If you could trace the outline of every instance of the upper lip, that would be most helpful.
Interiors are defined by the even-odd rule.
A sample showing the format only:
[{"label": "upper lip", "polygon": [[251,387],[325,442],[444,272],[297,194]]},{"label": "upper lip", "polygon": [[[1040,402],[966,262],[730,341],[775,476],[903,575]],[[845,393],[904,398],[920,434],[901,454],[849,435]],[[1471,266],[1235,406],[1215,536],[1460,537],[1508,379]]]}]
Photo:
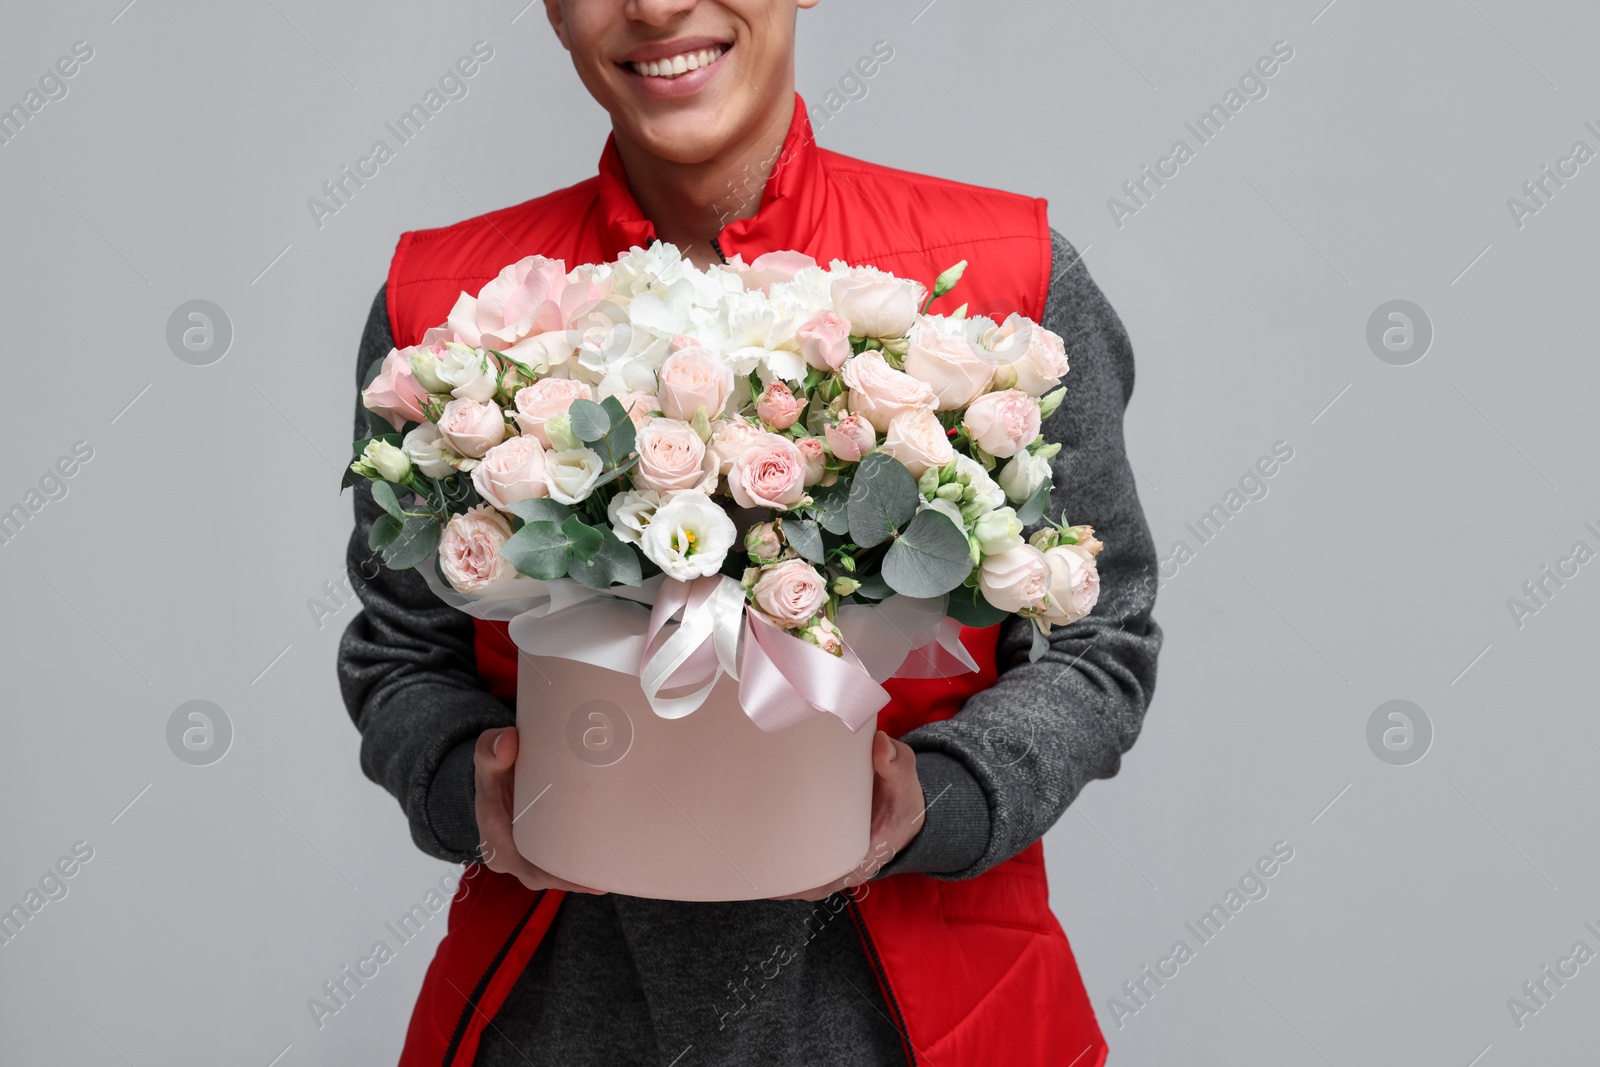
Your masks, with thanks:
[{"label": "upper lip", "polygon": [[702,36],[680,37],[643,44],[624,54],[616,61],[623,64],[658,60],[710,48],[731,46],[732,41]]}]

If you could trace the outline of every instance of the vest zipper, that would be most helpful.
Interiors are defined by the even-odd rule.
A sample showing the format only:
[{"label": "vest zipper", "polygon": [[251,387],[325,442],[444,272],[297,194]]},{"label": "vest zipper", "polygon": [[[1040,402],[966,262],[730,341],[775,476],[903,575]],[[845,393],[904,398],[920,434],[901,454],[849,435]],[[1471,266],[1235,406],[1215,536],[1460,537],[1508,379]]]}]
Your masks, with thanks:
[{"label": "vest zipper", "polygon": [[869,964],[873,971],[884,999],[892,1015],[891,1022],[900,1038],[907,1067],[917,1067],[917,1060],[902,1013],[888,981],[888,977],[862,915],[857,901],[846,890],[845,894],[848,909],[864,948]]},{"label": "vest zipper", "polygon": [[715,237],[710,239],[710,245],[723,264],[727,262],[727,258],[723,251],[717,238]]},{"label": "vest zipper", "polygon": [[501,967],[511,948],[520,937],[523,930],[541,903],[546,890],[542,890],[537,893],[533,904],[517,924],[474,987],[469,997],[448,1044],[441,1067],[450,1067],[473,1017],[477,1012],[477,1005],[491,980]]}]

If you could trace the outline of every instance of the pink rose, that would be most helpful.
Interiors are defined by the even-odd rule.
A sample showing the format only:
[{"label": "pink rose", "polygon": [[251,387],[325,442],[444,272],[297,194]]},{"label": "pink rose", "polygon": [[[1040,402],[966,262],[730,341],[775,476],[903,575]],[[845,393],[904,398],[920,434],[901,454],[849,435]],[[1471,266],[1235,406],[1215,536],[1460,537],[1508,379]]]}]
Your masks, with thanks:
[{"label": "pink rose", "polygon": [[398,431],[407,422],[419,422],[427,421],[420,405],[428,396],[427,390],[417,381],[410,368],[408,351],[393,350],[385,357],[378,375],[363,393],[364,406],[387,420]]},{"label": "pink rose", "polygon": [[704,408],[707,419],[716,419],[722,412],[733,390],[734,378],[731,368],[707,349],[687,341],[666,357],[657,373],[661,409],[667,416],[690,422],[700,408]]},{"label": "pink rose", "polygon": [[1068,371],[1068,361],[1061,336],[1014,312],[988,337],[987,346],[997,364],[1010,367],[1016,374],[1015,387],[1033,396],[1041,396],[1058,386]]},{"label": "pink rose", "polygon": [[986,600],[997,609],[1013,613],[1041,609],[1050,588],[1051,570],[1044,553],[1032,545],[1024,544],[1001,553],[984,557],[979,572],[979,588]]},{"label": "pink rose", "polygon": [[509,521],[488,505],[479,505],[466,512],[452,517],[443,531],[438,552],[440,568],[453,588],[463,594],[475,594],[501,579],[515,577],[514,567],[500,553],[500,549],[513,533]]},{"label": "pink rose", "polygon": [[733,462],[728,475],[730,492],[740,507],[785,509],[797,503],[804,497],[806,462],[798,447],[789,439],[773,434],[764,433],[757,436]]},{"label": "pink rose", "polygon": [[503,350],[530,334],[563,329],[565,324],[560,305],[561,296],[567,285],[565,262],[538,256],[529,256],[502,269],[498,276],[483,286],[475,301],[473,323],[486,343],[472,347],[485,347]]},{"label": "pink rose", "polygon": [[1049,625],[1067,625],[1088,615],[1097,603],[1100,585],[1094,554],[1082,544],[1056,546],[1043,553],[1050,573],[1049,590],[1042,617]]},{"label": "pink rose", "polygon": [[636,430],[642,429],[649,420],[661,412],[660,402],[654,393],[634,391],[618,396],[618,401],[634,423]]},{"label": "pink rose", "polygon": [[[639,459],[634,474],[635,483],[642,488],[664,493],[676,490],[699,489],[707,493],[713,488],[717,474],[717,460],[707,450],[700,438],[688,424],[671,418],[658,417],[650,420],[637,434],[636,447]],[[710,479],[712,486],[704,485]]]},{"label": "pink rose", "polygon": [[804,484],[810,487],[826,480],[829,484],[837,478],[826,478],[830,473],[825,468],[827,453],[822,439],[814,436],[805,436],[795,440],[795,445],[800,452],[806,465]]},{"label": "pink rose", "polygon": [[828,447],[837,458],[846,462],[857,462],[864,455],[873,451],[877,443],[875,432],[871,424],[859,415],[846,414],[836,422],[825,426],[825,434]]},{"label": "pink rose", "polygon": [[896,416],[891,422],[881,449],[902,463],[914,477],[919,477],[931,468],[942,467],[952,459],[955,453],[946,432],[937,415],[929,411],[915,411]]},{"label": "pink rose", "polygon": [[796,335],[802,355],[808,365],[814,368],[831,372],[838,370],[852,353],[849,338],[851,325],[849,321],[831,312],[824,311],[817,314],[798,329]]},{"label": "pink rose", "polygon": [[509,510],[509,505],[518,501],[547,496],[544,450],[536,439],[529,435],[516,435],[488,450],[479,464],[472,469],[470,477],[480,497],[499,510]]},{"label": "pink rose", "polygon": [[757,425],[741,417],[734,417],[715,420],[712,424],[711,450],[719,457],[719,474],[727,476],[734,462],[763,431]]},{"label": "pink rose", "polygon": [[911,327],[926,295],[926,288],[914,280],[898,278],[886,272],[868,267],[856,267],[831,282],[831,296],[835,312],[847,320],[856,336],[885,339],[903,337]]},{"label": "pink rose", "polygon": [[741,277],[746,288],[767,293],[773,283],[792,281],[798,270],[818,266],[814,259],[802,253],[791,251],[775,251],[761,254],[746,267],[732,267]]},{"label": "pink rose", "polygon": [[792,629],[801,626],[817,614],[825,602],[827,593],[826,579],[809,563],[800,559],[792,559],[762,568],[751,590],[756,608],[781,628]]},{"label": "pink rose", "polygon": [[451,450],[464,457],[481,457],[506,437],[506,426],[500,409],[493,401],[476,402],[463,397],[449,401],[444,407],[437,424],[440,436]]},{"label": "pink rose", "polygon": [[771,384],[763,391],[756,404],[757,414],[766,425],[776,431],[786,430],[795,424],[807,404],[807,400],[797,400],[785,382],[778,381]]},{"label": "pink rose", "polygon": [[868,351],[847,360],[840,371],[848,390],[849,409],[863,417],[879,432],[886,431],[891,420],[898,414],[918,410],[933,410],[936,398],[929,384],[890,367],[880,351]]},{"label": "pink rose", "polygon": [[531,434],[546,448],[553,447],[545,427],[550,418],[566,414],[575,399],[592,400],[593,394],[589,385],[569,378],[544,378],[518,391],[514,399],[516,410],[512,415],[524,434]]},{"label": "pink rose", "polygon": [[1019,390],[1009,389],[985,394],[976,399],[967,409],[963,417],[963,424],[970,438],[989,455],[1001,458],[1013,456],[1024,450],[1039,434],[1041,417],[1038,400]]},{"label": "pink rose", "polygon": [[818,618],[816,622],[804,628],[799,634],[800,638],[835,656],[842,656],[845,648],[842,632],[829,620],[825,616]]},{"label": "pink rose", "polygon": [[965,407],[988,388],[995,374],[995,367],[974,344],[961,333],[948,334],[926,322],[921,322],[912,328],[904,361],[904,371],[913,377],[929,383],[935,393],[937,410],[953,410]]}]

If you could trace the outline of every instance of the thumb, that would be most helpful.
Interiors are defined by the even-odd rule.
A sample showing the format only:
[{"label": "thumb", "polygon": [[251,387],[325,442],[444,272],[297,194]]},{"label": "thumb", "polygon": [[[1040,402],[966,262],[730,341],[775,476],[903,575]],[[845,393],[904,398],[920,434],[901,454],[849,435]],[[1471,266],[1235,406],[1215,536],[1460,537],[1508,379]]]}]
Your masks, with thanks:
[{"label": "thumb", "polygon": [[494,766],[498,769],[503,769],[511,767],[516,759],[518,748],[518,733],[516,727],[508,727],[501,730],[494,738],[491,744],[491,754]]},{"label": "thumb", "polygon": [[885,731],[879,730],[875,735],[873,747],[873,759],[874,771],[878,776],[887,778],[896,776],[901,773],[908,762],[905,753],[900,750],[907,747],[892,738]]}]

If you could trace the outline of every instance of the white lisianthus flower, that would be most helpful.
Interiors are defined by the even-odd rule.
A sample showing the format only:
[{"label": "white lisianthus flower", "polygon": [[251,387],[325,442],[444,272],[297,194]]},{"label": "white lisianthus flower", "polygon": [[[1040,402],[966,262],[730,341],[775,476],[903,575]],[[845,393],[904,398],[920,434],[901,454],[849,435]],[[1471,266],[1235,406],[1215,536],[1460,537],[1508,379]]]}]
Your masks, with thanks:
[{"label": "white lisianthus flower", "polygon": [[1021,533],[1023,527],[1014,509],[1010,507],[1002,507],[979,517],[973,522],[972,533],[978,542],[980,551],[984,556],[1000,554],[1023,544]]},{"label": "white lisianthus flower", "polygon": [[604,465],[602,458],[592,449],[582,447],[545,454],[545,481],[551,497],[564,504],[573,505],[579,504],[589,496],[598,480]]},{"label": "white lisianthus flower", "polygon": [[1004,506],[1006,498],[1005,493],[978,461],[968,456],[958,453],[955,458],[957,476],[968,475],[968,490],[964,493],[961,508],[962,512],[971,519]]},{"label": "white lisianthus flower", "polygon": [[919,506],[919,510],[934,510],[948,518],[960,529],[965,533],[967,529],[967,524],[958,505],[946,499],[936,497],[930,500],[924,499]]},{"label": "white lisianthus flower", "polygon": [[664,502],[664,495],[651,490],[630,490],[616,495],[608,504],[607,515],[614,534],[624,543],[637,545],[656,512]]},{"label": "white lisianthus flower", "polygon": [[723,508],[704,493],[690,490],[669,494],[666,503],[656,510],[640,536],[639,545],[644,554],[670,577],[682,581],[716,574],[721,568],[727,554],[737,539],[736,527]]},{"label": "white lisianthus flower", "polygon": [[411,472],[411,461],[403,450],[385,441],[373,440],[364,449],[362,459],[387,481],[394,483],[403,483]]},{"label": "white lisianthus flower", "polygon": [[999,473],[998,482],[1007,499],[1017,504],[1025,503],[1040,486],[1051,479],[1051,464],[1047,457],[1023,451],[1008,461]]},{"label": "white lisianthus flower", "polygon": [[437,365],[431,368],[434,375],[448,385],[452,396],[481,403],[492,398],[496,390],[496,375],[490,370],[488,358],[482,351],[449,341],[437,355]]},{"label": "white lisianthus flower", "polygon": [[434,478],[442,478],[454,473],[455,467],[448,453],[443,448],[437,426],[424,421],[404,436],[401,448],[413,465],[425,475]]}]

